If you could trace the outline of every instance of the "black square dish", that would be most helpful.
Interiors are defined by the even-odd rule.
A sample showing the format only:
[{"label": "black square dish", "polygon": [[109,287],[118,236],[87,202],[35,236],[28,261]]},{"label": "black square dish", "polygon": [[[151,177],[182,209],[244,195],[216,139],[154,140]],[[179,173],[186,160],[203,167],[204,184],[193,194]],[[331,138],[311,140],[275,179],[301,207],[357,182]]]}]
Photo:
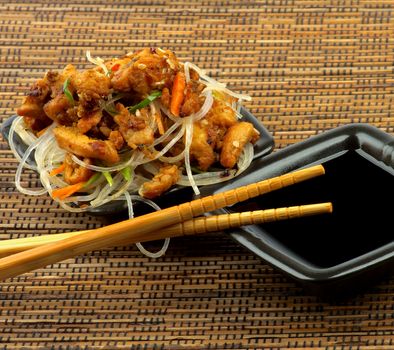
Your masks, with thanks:
[{"label": "black square dish", "polygon": [[331,201],[333,205],[333,214],[328,214],[244,227],[229,233],[238,242],[275,267],[293,278],[314,294],[336,297],[359,291],[359,287],[369,285],[378,278],[393,272],[394,262],[394,236],[390,221],[393,207],[390,200],[394,197],[394,137],[376,128],[366,124],[349,124],[323,133],[304,141],[285,148],[255,161],[244,176],[214,190],[204,189],[209,193],[220,192],[316,164],[323,164],[326,171],[325,175],[270,193],[232,207],[227,211],[239,211],[263,209]]}]

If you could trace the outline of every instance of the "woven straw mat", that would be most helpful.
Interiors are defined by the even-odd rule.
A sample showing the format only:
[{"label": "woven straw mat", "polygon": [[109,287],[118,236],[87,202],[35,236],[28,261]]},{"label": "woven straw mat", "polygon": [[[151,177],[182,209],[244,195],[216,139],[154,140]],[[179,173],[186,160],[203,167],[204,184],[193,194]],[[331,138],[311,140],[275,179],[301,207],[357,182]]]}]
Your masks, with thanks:
[{"label": "woven straw mat", "polygon": [[[0,115],[3,120],[13,114],[30,84],[50,69],[60,69],[70,62],[81,68],[89,67],[84,54],[88,48],[93,55],[107,58],[145,47],[161,47],[171,49],[184,61],[192,61],[235,91],[249,94],[254,98],[245,104],[274,136],[276,151],[339,125],[357,122],[369,123],[389,133],[394,133],[393,106],[394,0],[334,0],[190,1],[128,1],[124,0],[50,1],[8,1],[0,0]],[[148,259],[133,246],[104,249],[58,263],[0,283],[0,349],[346,349],[394,349],[394,279],[390,277],[349,300],[334,302],[325,301],[311,295],[223,234],[211,234],[198,237],[173,239],[165,256],[159,259]],[[45,196],[33,197],[20,194],[15,188],[14,179],[17,163],[5,141],[1,139],[0,239],[96,228],[106,223],[103,218],[65,212]],[[25,171],[22,185],[38,186],[38,180],[33,172]]]}]

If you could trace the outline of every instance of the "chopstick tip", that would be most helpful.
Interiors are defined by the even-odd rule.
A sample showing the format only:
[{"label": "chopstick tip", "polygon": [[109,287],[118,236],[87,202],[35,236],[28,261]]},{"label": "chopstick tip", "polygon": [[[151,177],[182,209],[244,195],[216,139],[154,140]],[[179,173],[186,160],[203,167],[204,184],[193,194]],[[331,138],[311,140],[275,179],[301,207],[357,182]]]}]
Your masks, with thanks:
[{"label": "chopstick tip", "polygon": [[316,170],[319,174],[324,175],[325,173],[325,169],[323,165],[321,164],[317,164],[319,165],[315,165],[315,166],[311,168],[317,169]]}]

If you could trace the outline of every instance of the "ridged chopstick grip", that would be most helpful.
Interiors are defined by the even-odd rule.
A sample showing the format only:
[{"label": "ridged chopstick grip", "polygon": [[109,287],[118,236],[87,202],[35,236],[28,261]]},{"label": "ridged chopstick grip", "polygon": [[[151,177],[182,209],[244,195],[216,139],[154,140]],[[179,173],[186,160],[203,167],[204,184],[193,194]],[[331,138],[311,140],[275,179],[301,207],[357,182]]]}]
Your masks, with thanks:
[{"label": "ridged chopstick grip", "polygon": [[256,183],[203,198],[131,219],[93,230],[83,235],[78,235],[53,243],[25,251],[0,259],[0,280],[11,277],[57,262],[94,250],[114,246],[121,242],[133,239],[137,241],[143,241],[143,237],[148,233],[153,231],[157,232],[164,227],[182,222],[204,213],[228,206],[257,196],[266,193],[324,174],[323,166],[317,165]]},{"label": "ridged chopstick grip", "polygon": [[181,222],[204,213],[235,204],[260,195],[271,192],[296,183],[324,174],[324,169],[322,165],[318,165],[297,171],[265,180],[261,181],[257,183],[244,186],[231,190],[179,205],[180,206],[171,208],[178,208],[178,210],[180,217],[178,222]]},{"label": "ridged chopstick grip", "polygon": [[164,237],[172,237],[182,235],[192,235],[210,232],[214,232],[253,224],[259,224],[313,215],[332,212],[332,204],[328,202],[326,203],[322,203],[306,205],[286,207],[274,209],[261,210],[219,215],[204,217],[186,221],[177,225],[172,226],[168,228],[164,228],[162,232]]}]

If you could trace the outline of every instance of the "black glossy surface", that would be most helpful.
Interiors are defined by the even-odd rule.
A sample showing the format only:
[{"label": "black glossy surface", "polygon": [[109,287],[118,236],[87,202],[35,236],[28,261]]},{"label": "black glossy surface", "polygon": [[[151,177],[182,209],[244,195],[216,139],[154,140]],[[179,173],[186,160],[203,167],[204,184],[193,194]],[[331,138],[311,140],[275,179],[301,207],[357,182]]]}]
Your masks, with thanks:
[{"label": "black glossy surface", "polygon": [[326,171],[326,175],[267,194],[256,199],[233,207],[232,210],[237,211],[255,210],[296,205],[307,203],[332,202],[334,210],[332,214],[315,216],[264,224],[263,229],[275,238],[278,242],[309,263],[322,268],[332,267],[350,260],[393,241],[393,232],[391,228],[383,218],[390,218],[393,210],[391,205],[382,200],[383,193],[386,198],[394,198],[393,176],[375,165],[355,151],[352,150],[323,163]]},{"label": "black glossy surface", "polygon": [[239,211],[332,201],[334,213],[260,225],[251,225],[229,232],[234,239],[275,267],[293,278],[315,294],[338,297],[348,293],[357,292],[361,286],[370,286],[374,280],[391,274],[394,270],[394,235],[390,222],[393,207],[391,202],[394,197],[394,140],[393,136],[367,124],[348,124],[328,131],[278,151],[256,161],[243,177],[225,185],[207,189],[207,193],[217,193],[316,164],[325,164],[326,175],[270,193],[253,200],[231,207],[230,211]]}]

